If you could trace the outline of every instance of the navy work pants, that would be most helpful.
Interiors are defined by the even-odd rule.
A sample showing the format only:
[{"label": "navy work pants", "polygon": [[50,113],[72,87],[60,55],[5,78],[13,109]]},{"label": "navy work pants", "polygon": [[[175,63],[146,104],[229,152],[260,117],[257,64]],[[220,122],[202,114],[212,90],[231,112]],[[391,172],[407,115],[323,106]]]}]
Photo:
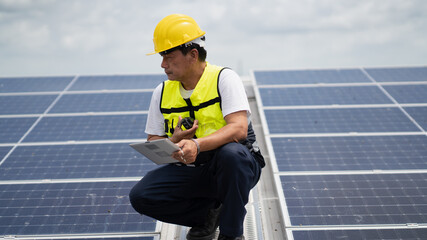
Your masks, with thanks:
[{"label": "navy work pants", "polygon": [[220,218],[220,232],[225,235],[232,236],[239,236],[243,234],[243,224],[246,213],[245,205],[247,204],[250,190],[254,187],[260,178],[261,170],[260,165],[245,146],[238,143],[229,143],[217,149],[212,159],[203,165],[198,167],[180,166],[173,164],[165,165],[151,171],[139,182],[132,189],[129,196],[132,205],[137,212],[154,218],[161,221],[190,227],[199,226],[205,222],[208,211],[221,203],[222,207]]}]

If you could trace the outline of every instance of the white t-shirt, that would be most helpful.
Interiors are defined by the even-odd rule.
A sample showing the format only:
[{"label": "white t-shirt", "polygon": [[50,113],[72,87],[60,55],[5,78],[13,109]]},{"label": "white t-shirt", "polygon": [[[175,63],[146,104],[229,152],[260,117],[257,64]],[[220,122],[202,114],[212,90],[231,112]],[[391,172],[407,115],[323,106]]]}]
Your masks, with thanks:
[{"label": "white t-shirt", "polygon": [[[228,114],[240,111],[247,111],[248,119],[250,115],[250,108],[244,86],[239,76],[232,69],[224,69],[221,73],[219,79],[219,90],[221,98],[222,109],[223,117],[227,116]],[[159,84],[154,91],[152,96],[147,119],[145,133],[152,135],[157,135],[161,136],[165,135],[164,128],[164,118],[160,110],[160,101],[162,89],[162,84]],[[181,95],[188,98],[191,94],[192,90],[188,91],[181,87]]]}]

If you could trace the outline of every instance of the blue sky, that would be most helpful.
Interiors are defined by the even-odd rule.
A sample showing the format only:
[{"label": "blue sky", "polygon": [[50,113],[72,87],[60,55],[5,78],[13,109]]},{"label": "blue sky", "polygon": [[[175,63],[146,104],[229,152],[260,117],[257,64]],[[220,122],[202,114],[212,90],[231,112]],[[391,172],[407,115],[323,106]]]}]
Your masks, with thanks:
[{"label": "blue sky", "polygon": [[208,56],[208,61],[218,65],[231,67],[242,75],[248,75],[250,70],[259,69],[303,69],[427,65],[427,0],[305,0],[291,1],[265,0],[261,1],[225,0],[208,1],[176,0],[157,1],[133,0],[114,1],[110,0],[0,0],[0,76],[31,76],[162,73],[159,56],[148,56],[144,54],[153,50],[152,35],[157,22],[167,15],[174,13],[182,13],[192,16],[206,33]]}]

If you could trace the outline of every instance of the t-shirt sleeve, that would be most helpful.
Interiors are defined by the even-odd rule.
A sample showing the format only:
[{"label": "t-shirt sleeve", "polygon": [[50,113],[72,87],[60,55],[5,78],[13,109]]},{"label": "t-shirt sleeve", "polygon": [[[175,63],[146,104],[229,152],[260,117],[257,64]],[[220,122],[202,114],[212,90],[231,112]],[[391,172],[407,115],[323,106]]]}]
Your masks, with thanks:
[{"label": "t-shirt sleeve", "polygon": [[153,92],[153,93],[150,104],[147,118],[145,132],[146,134],[162,136],[165,135],[164,128],[164,118],[161,112],[160,111],[160,101],[162,90],[162,88],[163,84],[159,84],[156,88]]},{"label": "t-shirt sleeve", "polygon": [[248,117],[251,113],[248,100],[243,83],[240,77],[233,70],[229,69],[225,69],[220,73],[219,85],[219,89],[221,97],[222,111],[224,117],[231,113],[242,111],[247,111]]}]

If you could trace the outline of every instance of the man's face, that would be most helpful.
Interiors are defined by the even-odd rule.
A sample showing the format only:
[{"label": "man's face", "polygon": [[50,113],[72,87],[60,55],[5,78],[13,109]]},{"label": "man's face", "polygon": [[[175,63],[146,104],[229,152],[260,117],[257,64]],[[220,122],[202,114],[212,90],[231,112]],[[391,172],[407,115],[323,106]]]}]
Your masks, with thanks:
[{"label": "man's face", "polygon": [[178,80],[178,81],[185,77],[189,67],[190,59],[188,58],[188,54],[184,56],[180,50],[176,50],[170,53],[169,53],[162,56],[163,60],[162,61],[161,66],[164,70],[169,80]]}]

